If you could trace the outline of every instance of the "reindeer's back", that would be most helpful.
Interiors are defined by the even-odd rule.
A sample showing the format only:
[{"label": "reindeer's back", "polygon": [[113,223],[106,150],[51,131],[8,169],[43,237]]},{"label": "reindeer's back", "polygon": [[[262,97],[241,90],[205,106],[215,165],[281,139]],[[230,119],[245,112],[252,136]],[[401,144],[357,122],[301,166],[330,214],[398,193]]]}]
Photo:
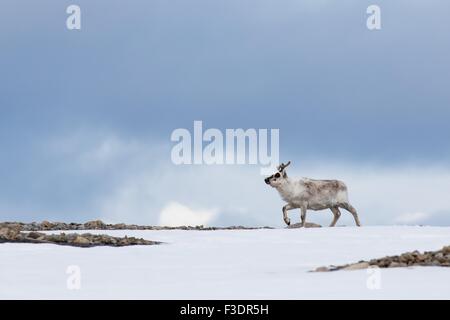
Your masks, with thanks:
[{"label": "reindeer's back", "polygon": [[344,203],[348,202],[347,188],[344,182],[337,180],[319,180],[306,178],[302,180],[305,187],[306,192],[309,197],[309,203],[314,210],[314,205],[319,209],[323,207],[333,206],[339,203]]}]

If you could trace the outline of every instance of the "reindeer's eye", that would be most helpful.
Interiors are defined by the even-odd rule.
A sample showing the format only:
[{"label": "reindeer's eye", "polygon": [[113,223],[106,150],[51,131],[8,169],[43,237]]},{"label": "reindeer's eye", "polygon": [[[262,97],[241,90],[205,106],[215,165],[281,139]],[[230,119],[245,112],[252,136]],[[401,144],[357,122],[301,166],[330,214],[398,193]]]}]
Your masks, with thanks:
[{"label": "reindeer's eye", "polygon": [[275,176],[275,178],[280,178],[281,174],[280,176],[280,173],[276,173]]}]

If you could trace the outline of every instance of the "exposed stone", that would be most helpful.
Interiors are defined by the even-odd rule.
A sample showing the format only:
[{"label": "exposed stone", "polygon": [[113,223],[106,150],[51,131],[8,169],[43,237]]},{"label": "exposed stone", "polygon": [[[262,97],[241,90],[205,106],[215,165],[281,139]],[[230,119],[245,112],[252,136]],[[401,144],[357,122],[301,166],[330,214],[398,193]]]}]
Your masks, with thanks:
[{"label": "exposed stone", "polygon": [[[266,226],[264,227],[250,227],[240,226],[218,227],[206,227],[202,225],[194,226],[181,226],[177,227],[159,226],[152,226],[129,224],[120,223],[116,224],[106,224],[100,220],[94,220],[83,223],[74,223],[54,222],[44,221],[40,223],[35,222],[27,223],[22,223],[8,222],[0,223],[0,228],[5,227],[11,227],[18,228],[22,231],[49,231],[72,230],[178,230],[196,230],[201,231],[224,230],[244,230],[267,229],[274,229]],[[313,227],[318,225],[308,223],[307,227]]]},{"label": "exposed stone", "polygon": [[34,232],[29,232],[27,236],[29,238],[34,239],[45,238],[45,234],[44,233]]},{"label": "exposed stone", "polygon": [[331,270],[327,267],[323,266],[321,267],[319,267],[313,271],[317,272],[327,272]]},{"label": "exposed stone", "polygon": [[86,238],[82,236],[77,236],[73,241],[74,244],[82,246],[86,246],[90,244],[92,242]]},{"label": "exposed stone", "polygon": [[407,266],[404,264],[402,264],[398,262],[393,261],[393,262],[390,263],[388,267],[390,268],[394,268],[403,266]]},{"label": "exposed stone", "polygon": [[4,227],[0,229],[0,238],[4,240],[13,240],[20,234],[20,230],[16,228],[14,228]]},{"label": "exposed stone", "polygon": [[43,223],[42,221],[40,225],[42,229],[43,230],[51,230],[53,226],[53,224],[51,222],[47,221],[43,221]]},{"label": "exposed stone", "polygon": [[105,229],[107,225],[100,220],[96,220],[94,221],[89,221],[84,224],[85,228],[88,229],[96,230],[101,229]]},{"label": "exposed stone", "polygon": [[356,270],[366,268],[370,266],[376,266],[380,268],[396,268],[401,267],[424,266],[431,266],[450,267],[450,246],[446,246],[440,250],[421,253],[418,251],[408,252],[395,256],[389,256],[378,259],[373,259],[367,262],[365,261],[361,261],[357,263],[339,266],[331,268],[329,267],[321,267],[316,269],[316,271],[320,269],[322,271],[349,270]]},{"label": "exposed stone", "polygon": [[19,243],[44,243],[51,244],[68,245],[80,247],[107,246],[118,246],[141,245],[150,245],[159,244],[161,243],[140,238],[130,237],[125,236],[124,238],[114,237],[107,235],[94,235],[90,233],[80,234],[73,233],[69,234],[62,233],[58,234],[47,234],[34,231],[28,232],[22,232],[17,228],[2,227],[0,229],[0,243],[10,242]]},{"label": "exposed stone", "polygon": [[[307,222],[306,221],[305,228],[318,228],[322,227],[321,225],[313,223]],[[287,227],[287,228],[291,229],[298,228],[302,228],[301,223],[294,223],[296,224],[292,224]]]},{"label": "exposed stone", "polygon": [[419,254],[416,256],[416,260],[422,262],[427,260],[428,256],[425,254]]},{"label": "exposed stone", "polygon": [[414,258],[412,254],[413,253],[405,253],[400,256],[400,261],[405,262],[406,262],[406,263],[414,260]]},{"label": "exposed stone", "polygon": [[346,270],[354,270],[367,269],[369,267],[369,263],[367,262],[361,262],[353,264],[347,266],[342,269]]},{"label": "exposed stone", "polygon": [[22,230],[22,225],[19,223],[0,223],[0,229],[3,228],[8,228],[20,231]]}]

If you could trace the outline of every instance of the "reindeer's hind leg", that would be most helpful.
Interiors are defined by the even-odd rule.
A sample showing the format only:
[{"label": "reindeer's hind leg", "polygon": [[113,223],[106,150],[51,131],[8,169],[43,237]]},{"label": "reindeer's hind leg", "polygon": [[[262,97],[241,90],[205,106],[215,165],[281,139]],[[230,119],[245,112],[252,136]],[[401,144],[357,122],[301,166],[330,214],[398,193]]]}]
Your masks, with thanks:
[{"label": "reindeer's hind leg", "polygon": [[334,227],[336,223],[341,215],[341,213],[339,209],[337,208],[339,207],[332,207],[330,208],[333,213],[334,217],[332,223],[331,221],[330,227]]},{"label": "reindeer's hind leg", "polygon": [[357,212],[355,208],[348,203],[344,203],[339,206],[341,207],[348,211],[353,215],[355,222],[357,226],[361,226]]}]

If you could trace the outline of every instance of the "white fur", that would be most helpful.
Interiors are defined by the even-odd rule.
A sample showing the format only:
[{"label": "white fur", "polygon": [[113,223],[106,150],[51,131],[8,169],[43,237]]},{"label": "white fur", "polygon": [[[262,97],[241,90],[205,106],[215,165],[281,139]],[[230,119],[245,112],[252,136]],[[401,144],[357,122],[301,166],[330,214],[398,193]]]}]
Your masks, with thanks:
[{"label": "white fur", "polygon": [[287,211],[292,209],[301,208],[302,227],[306,222],[306,212],[308,209],[313,210],[318,210],[329,209],[333,212],[334,218],[330,226],[334,226],[341,215],[339,208],[343,208],[349,211],[354,217],[356,225],[360,225],[359,219],[356,210],[350,204],[348,198],[347,186],[343,182],[336,180],[316,180],[307,178],[297,179],[292,179],[287,176],[285,169],[290,163],[290,161],[287,165],[281,164],[278,172],[265,180],[267,184],[277,189],[281,197],[288,204],[283,207],[283,217],[286,224],[290,225],[290,220],[287,216]]}]

